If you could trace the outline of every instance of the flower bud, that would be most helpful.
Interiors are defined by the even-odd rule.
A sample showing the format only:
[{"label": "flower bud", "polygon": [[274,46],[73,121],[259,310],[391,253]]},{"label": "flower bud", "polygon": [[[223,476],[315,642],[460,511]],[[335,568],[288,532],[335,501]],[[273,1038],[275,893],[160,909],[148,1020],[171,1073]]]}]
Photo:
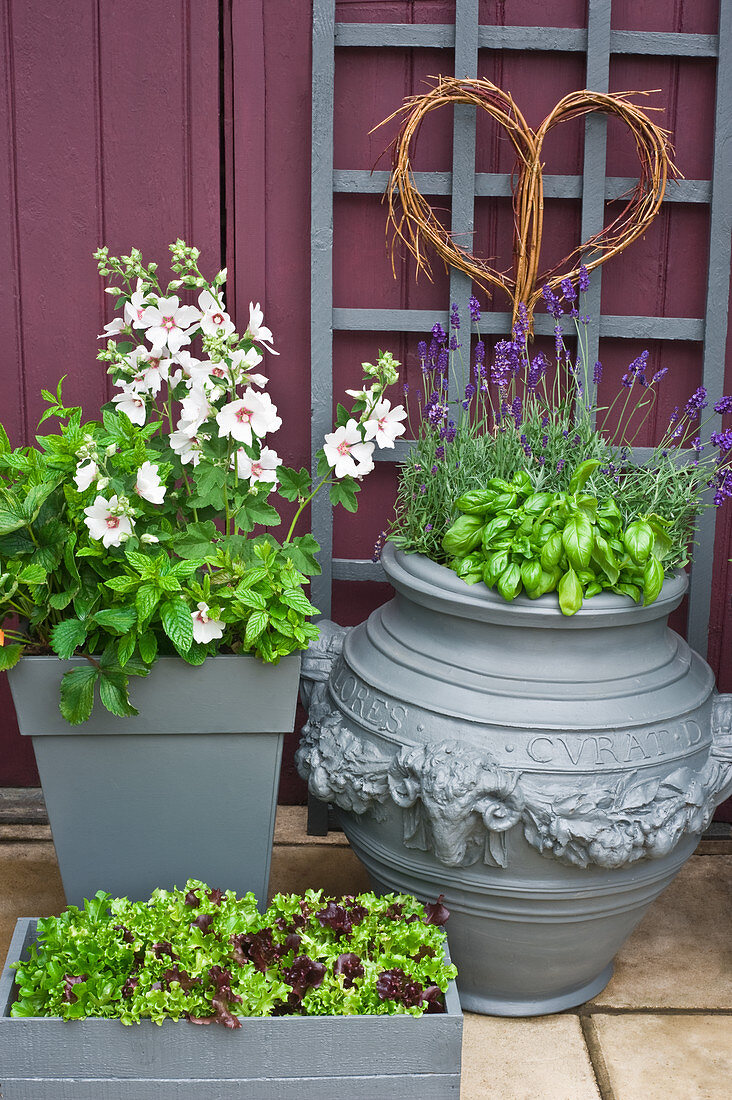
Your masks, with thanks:
[{"label": "flower bud", "polygon": [[100,478],[97,482],[97,490],[100,491],[107,487],[109,484],[109,478]]},{"label": "flower bud", "polygon": [[140,536],[140,542],[143,544],[154,544],[159,542],[159,538],[151,534],[145,533]]},{"label": "flower bud", "polygon": [[116,444],[112,443],[105,450],[105,456],[110,457],[117,453],[118,448]]}]

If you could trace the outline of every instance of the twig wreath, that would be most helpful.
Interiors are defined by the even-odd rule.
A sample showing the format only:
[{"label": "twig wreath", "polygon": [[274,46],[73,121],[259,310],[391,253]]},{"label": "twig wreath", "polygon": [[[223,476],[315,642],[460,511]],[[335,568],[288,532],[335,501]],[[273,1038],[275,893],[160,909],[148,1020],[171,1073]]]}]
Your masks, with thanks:
[{"label": "twig wreath", "polygon": [[[591,249],[594,257],[585,262],[588,271],[598,267],[643,234],[660,209],[669,174],[680,176],[671,159],[673,152],[667,132],[655,124],[642,109],[627,99],[631,96],[651,94],[647,92],[600,93],[583,90],[564,96],[535,131],[529,126],[510,95],[488,80],[439,77],[430,92],[409,98],[379,126],[403,114],[400,129],[392,144],[392,168],[385,196],[389,209],[388,222],[393,228],[392,267],[397,236],[414,255],[418,268],[431,278],[431,268],[423,246],[428,243],[446,263],[466,273],[491,296],[493,288],[501,288],[513,303],[514,317],[519,302],[525,302],[530,319],[544,284],[556,288],[565,277],[577,281],[580,258]],[[492,268],[487,261],[458,245],[415,185],[411,160],[421,124],[429,112],[452,103],[470,104],[485,110],[505,130],[517,154],[517,176],[513,190],[514,228],[514,259],[512,275]],[[628,126],[635,140],[640,166],[638,183],[625,197],[625,206],[602,231],[582,243],[552,269],[538,274],[543,224],[543,182],[541,157],[544,140],[552,128],[568,120],[597,111],[619,118]]]}]

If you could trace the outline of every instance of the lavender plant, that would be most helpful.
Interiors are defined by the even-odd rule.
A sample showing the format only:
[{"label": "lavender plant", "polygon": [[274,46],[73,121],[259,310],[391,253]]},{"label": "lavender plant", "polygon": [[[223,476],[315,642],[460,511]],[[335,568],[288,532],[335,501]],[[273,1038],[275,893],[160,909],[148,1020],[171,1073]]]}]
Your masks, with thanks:
[{"label": "lavender plant", "polygon": [[[372,470],[375,446],[393,446],[406,413],[384,397],[400,366],[387,351],[374,364],[364,364],[365,382],[351,410],[339,405],[336,429],[325,436],[314,480],[307,469],[288,469],[266,440],[283,424],[259,368],[266,352],[277,355],[260,307],[250,302],[248,328],[239,335],[223,303],[224,269],[209,282],[198,268],[199,251],[179,240],[171,246],[174,280],[163,290],[154,263],[144,265],[138,249],[118,259],[102,248],[94,255],[122,314],[105,326],[106,345],[99,355],[119,392],[103,407],[101,420],[82,423],[81,408],[64,406],[60,382],[55,394],[42,391],[48,406],[40,422],[57,421],[59,432],[36,437],[39,445],[14,449],[0,426],[0,671],[12,667],[25,652],[85,657],[87,663],[64,674],[59,708],[71,724],[88,719],[98,689],[102,704],[116,716],[137,714],[128,697],[129,676],[147,676],[159,653],[177,654],[192,666],[219,652],[250,652],[269,663],[303,647],[318,633],[309,620],[316,611],[303,591],[309,576],[319,572],[316,542],[311,533],[295,534],[296,524],[315,494],[326,488],[332,502],[355,512],[361,479]],[[282,543],[263,530],[281,523],[272,495],[294,504],[294,513]],[[197,293],[197,305],[182,303],[179,290]]]},{"label": "lavender plant", "polygon": [[[641,525],[654,562],[662,563],[661,578],[689,561],[695,520],[707,506],[720,506],[732,493],[732,430],[709,431],[712,417],[732,411],[732,397],[721,397],[705,417],[710,400],[704,387],[697,388],[683,408],[675,409],[661,439],[645,462],[634,462],[631,447],[654,407],[666,367],[648,377],[646,350],[629,365],[617,393],[603,404],[602,365],[589,362],[586,333],[589,319],[582,311],[582,296],[590,284],[584,268],[579,279],[579,294],[570,280],[563,281],[561,297],[545,287],[544,300],[554,320],[554,363],[541,350],[532,352],[525,309],[520,306],[511,338],[498,341],[490,364],[480,334],[472,352],[470,377],[457,402],[447,399],[460,383],[470,342],[461,340],[457,307],[453,306],[449,335],[438,323],[418,348],[424,382],[416,444],[401,467],[395,520],[389,537],[402,549],[423,553],[441,564],[457,560],[451,539],[445,537],[461,513],[460,502],[496,481],[508,483],[525,472],[530,493],[571,496],[578,466],[582,463],[585,496],[618,512],[614,538]],[[627,586],[616,590],[650,601],[659,572],[653,564],[653,581],[629,575],[647,560],[633,558],[626,546],[600,587]],[[572,320],[577,351],[572,355],[564,338],[562,317]],[[470,316],[479,331],[480,311],[476,298],[470,298]],[[583,594],[593,594],[597,581],[588,577]],[[504,582],[505,595],[515,587]],[[529,584],[525,590],[536,593],[537,586]]]}]

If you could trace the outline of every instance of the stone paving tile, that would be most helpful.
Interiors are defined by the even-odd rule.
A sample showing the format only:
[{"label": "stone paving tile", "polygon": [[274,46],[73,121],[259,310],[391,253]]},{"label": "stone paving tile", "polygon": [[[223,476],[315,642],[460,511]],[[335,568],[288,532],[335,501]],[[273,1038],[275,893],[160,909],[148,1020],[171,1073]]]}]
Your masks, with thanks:
[{"label": "stone paving tile", "polygon": [[334,896],[371,890],[366,870],[350,848],[312,845],[304,846],[296,845],[276,845],[273,850],[269,889],[270,896],[278,892],[301,893],[310,888],[317,889],[322,888]]},{"label": "stone paving tile", "polygon": [[672,1015],[629,1013],[621,1015],[597,1015],[592,1018],[614,1100],[728,1100],[732,1087],[732,1015]]},{"label": "stone paving tile", "polygon": [[578,1018],[570,1015],[559,1015],[525,1019],[505,1019],[467,1013],[464,1018],[461,1100],[599,1100],[600,1096]]},{"label": "stone paving tile", "polygon": [[604,991],[595,998],[592,1004],[622,1008],[732,1009],[732,940],[729,927],[729,915],[732,910],[732,856],[694,856],[654,904],[616,958],[614,977]]},{"label": "stone paving tile", "polygon": [[17,918],[23,916],[41,917],[57,914],[66,905],[53,844],[47,841],[22,843],[0,844],[0,958],[4,961]]}]

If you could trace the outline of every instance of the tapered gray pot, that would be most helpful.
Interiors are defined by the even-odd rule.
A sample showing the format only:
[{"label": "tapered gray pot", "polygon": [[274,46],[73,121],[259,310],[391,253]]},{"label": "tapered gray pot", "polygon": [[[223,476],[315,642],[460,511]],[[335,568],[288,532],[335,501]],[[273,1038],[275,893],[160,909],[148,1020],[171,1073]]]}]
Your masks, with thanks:
[{"label": "tapered gray pot", "polygon": [[502,1015],[532,1015],[558,1011],[591,998],[610,980],[613,957],[650,905],[691,855],[716,806],[732,788],[731,696],[716,696],[711,669],[665,623],[687,588],[684,574],[667,580],[657,601],[646,607],[610,593],[591,598],[573,618],[561,615],[555,595],[509,603],[483,585],[467,586],[452,572],[418,555],[405,555],[387,544],[381,560],[397,595],[362,624],[329,645],[333,663],[328,681],[310,685],[310,716],[298,754],[298,765],[314,796],[333,803],[352,846],[366,866],[377,889],[408,891],[427,901],[442,892],[450,911],[451,951],[460,975],[462,1004],[467,1010]]},{"label": "tapered gray pot", "polygon": [[180,886],[191,876],[218,888],[255,893],[262,904],[266,902],[283,736],[293,729],[300,665],[300,654],[293,654],[272,667],[246,655],[217,656],[194,668],[174,656],[160,658],[147,678],[131,680],[130,696],[140,715],[117,719],[97,703],[88,722],[70,727],[58,709],[59,687],[63,672],[84,660],[61,661],[54,657],[24,657],[8,675],[21,733],[32,738],[67,902],[79,905],[99,890],[143,900],[157,887]]}]

